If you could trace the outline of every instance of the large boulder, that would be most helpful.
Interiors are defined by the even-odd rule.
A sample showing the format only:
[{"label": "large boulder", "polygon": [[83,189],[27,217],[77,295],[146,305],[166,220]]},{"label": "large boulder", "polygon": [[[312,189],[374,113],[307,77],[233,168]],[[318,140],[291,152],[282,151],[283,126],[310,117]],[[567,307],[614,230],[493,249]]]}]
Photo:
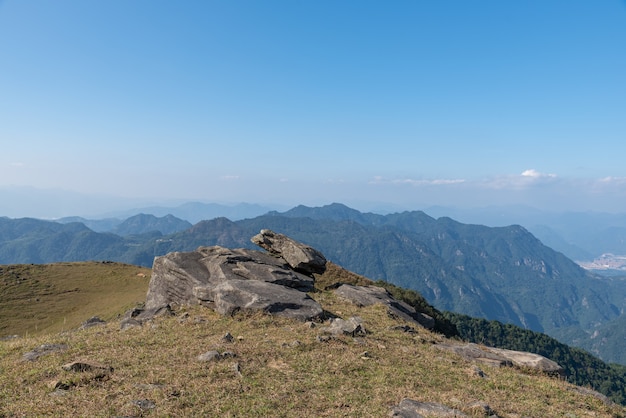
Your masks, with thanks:
[{"label": "large boulder", "polygon": [[532,353],[482,346],[472,343],[463,344],[445,343],[440,343],[435,346],[443,350],[453,352],[468,360],[482,363],[497,367],[510,366],[533,369],[551,375],[564,375],[564,369],[557,363],[540,355]]},{"label": "large boulder", "polygon": [[283,259],[264,252],[242,249],[229,249],[218,246],[202,247],[192,252],[173,252],[155,259],[145,305],[146,312],[153,312],[171,304],[189,305],[200,304],[209,306],[223,314],[231,314],[240,310],[258,310],[303,320],[309,320],[321,316],[323,311],[320,305],[305,293],[312,290],[314,283],[313,278],[295,271]]},{"label": "large boulder", "polygon": [[378,286],[356,286],[348,284],[341,284],[335,291],[336,294],[350,301],[358,306],[369,306],[379,303],[385,305],[388,309],[389,313],[406,321],[414,323],[428,329],[434,328],[435,322],[433,318],[428,315],[418,312],[411,306],[404,302],[396,300],[386,289]]},{"label": "large boulder", "polygon": [[311,247],[296,241],[282,234],[276,233],[268,229],[262,229],[260,233],[251,238],[252,242],[272,253],[281,257],[295,270],[303,273],[309,275],[316,273],[320,274],[325,271],[327,261],[323,254]]}]

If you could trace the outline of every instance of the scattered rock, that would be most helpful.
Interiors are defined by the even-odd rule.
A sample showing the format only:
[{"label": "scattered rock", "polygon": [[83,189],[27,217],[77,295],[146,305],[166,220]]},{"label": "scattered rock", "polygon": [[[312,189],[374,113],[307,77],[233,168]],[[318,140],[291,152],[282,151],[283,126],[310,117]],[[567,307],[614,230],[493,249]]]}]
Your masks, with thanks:
[{"label": "scattered rock", "polygon": [[406,321],[414,323],[428,329],[434,328],[435,322],[433,318],[428,315],[418,312],[411,306],[404,302],[396,300],[386,289],[376,286],[357,286],[346,284],[342,284],[334,290],[336,294],[346,299],[359,306],[368,306],[380,303],[387,306],[389,313]]},{"label": "scattered rock", "polygon": [[234,337],[228,332],[222,337],[221,341],[227,343],[231,343],[234,341]]},{"label": "scattered rock", "polygon": [[564,369],[555,362],[537,354],[482,346],[472,343],[465,344],[439,343],[434,346],[440,349],[447,351],[451,351],[470,361],[477,361],[481,363],[496,367],[514,366],[525,367],[540,371],[549,374],[563,375]]},{"label": "scattered rock", "polygon": [[482,378],[486,378],[486,376],[483,370],[476,366],[473,366],[470,371],[470,374],[474,376],[477,376]]},{"label": "scattered rock", "polygon": [[149,309],[139,308],[134,308],[126,312],[120,322],[120,329],[123,330],[136,327],[141,327],[143,323],[157,317],[164,316],[173,316],[174,312],[170,304],[166,304],[166,305]]},{"label": "scattered rock", "polygon": [[106,321],[105,321],[95,315],[84,322],[80,327],[80,329],[84,329],[96,326],[101,326],[106,325]]},{"label": "scattered rock", "polygon": [[4,337],[0,338],[0,341],[8,341],[20,338],[20,336],[18,335],[8,335],[6,336],[2,336]]},{"label": "scattered rock", "polygon": [[68,346],[65,344],[44,344],[37,347],[31,351],[23,354],[22,361],[35,361],[40,357],[46,355],[56,352],[64,351],[68,349]]},{"label": "scattered rock", "polygon": [[440,404],[428,402],[420,402],[409,399],[403,399],[399,404],[393,408],[390,414],[391,417],[412,418],[424,418],[425,416],[432,417],[452,418],[467,417],[467,415],[458,410],[450,408]]},{"label": "scattered rock", "polygon": [[481,401],[470,402],[466,407],[471,411],[472,411],[472,415],[487,416],[485,417],[496,418],[497,416],[490,406],[490,405],[485,402]]},{"label": "scattered rock", "polygon": [[143,411],[150,410],[156,408],[156,404],[154,401],[147,399],[142,399],[140,400],[136,400],[132,401],[132,405],[133,404]]},{"label": "scattered rock", "polygon": [[47,383],[48,388],[53,391],[66,391],[70,389],[75,385],[71,382],[65,381],[59,379],[55,379],[50,381]]},{"label": "scattered rock", "polygon": [[251,241],[257,245],[265,249],[271,253],[279,256],[283,259],[295,270],[308,275],[324,273],[327,261],[323,254],[309,246],[298,242],[282,234],[276,233],[268,229],[262,229],[260,233],[252,237]]},{"label": "scattered rock", "polygon": [[353,337],[366,335],[366,331],[361,318],[359,317],[352,317],[347,320],[344,320],[340,318],[332,318],[328,327],[324,328],[323,331],[329,334],[336,335],[348,335]]},{"label": "scattered rock", "polygon": [[66,371],[79,372],[95,372],[104,373],[108,374],[114,371],[113,367],[104,365],[96,362],[85,360],[78,360],[80,361],[75,361],[62,365],[61,368]]},{"label": "scattered rock", "polygon": [[217,351],[214,350],[203,353],[196,358],[200,361],[208,362],[213,361],[218,361],[222,359],[222,355]]},{"label": "scattered rock", "polygon": [[391,327],[392,330],[396,330],[401,331],[406,333],[415,334],[417,333],[417,330],[414,328],[407,325],[399,325]]},{"label": "scattered rock", "polygon": [[557,363],[543,356],[532,353],[489,347],[488,349],[492,352],[502,356],[508,359],[516,366],[521,367],[525,367],[537,370],[547,374],[553,375],[564,376],[566,371]]},{"label": "scattered rock", "polygon": [[133,318],[127,318],[129,319],[124,319],[120,321],[120,330],[126,330],[132,328],[139,327],[143,326],[141,322]]},{"label": "scattered rock", "polygon": [[569,386],[568,389],[579,393],[585,395],[589,395],[594,397],[598,399],[607,405],[614,405],[614,402],[606,396],[590,388],[579,386]]}]

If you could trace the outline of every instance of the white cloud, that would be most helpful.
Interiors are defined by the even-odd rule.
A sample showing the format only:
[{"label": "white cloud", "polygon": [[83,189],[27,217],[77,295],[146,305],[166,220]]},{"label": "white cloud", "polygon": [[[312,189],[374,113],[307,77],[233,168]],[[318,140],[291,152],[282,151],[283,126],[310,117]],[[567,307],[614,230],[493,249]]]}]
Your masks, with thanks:
[{"label": "white cloud", "polygon": [[553,183],[558,180],[563,181],[555,174],[542,173],[534,169],[528,169],[517,175],[506,175],[485,179],[477,182],[477,185],[481,187],[501,190],[506,189],[519,190],[537,186],[548,183]]},{"label": "white cloud", "polygon": [[534,169],[528,169],[521,173],[522,177],[538,179],[541,178],[555,178],[558,177],[554,174],[550,174],[542,173]]}]

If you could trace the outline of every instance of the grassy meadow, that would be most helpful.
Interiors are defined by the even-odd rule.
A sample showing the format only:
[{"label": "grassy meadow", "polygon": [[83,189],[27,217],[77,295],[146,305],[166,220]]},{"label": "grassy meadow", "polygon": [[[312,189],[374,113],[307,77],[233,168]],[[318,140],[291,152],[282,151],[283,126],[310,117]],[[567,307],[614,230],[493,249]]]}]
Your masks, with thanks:
[{"label": "grassy meadow", "polygon": [[144,301],[151,273],[150,269],[125,264],[109,262],[76,262],[38,265],[0,265],[0,337],[11,335],[39,335],[75,329],[92,316],[98,316],[104,320],[108,320]]}]

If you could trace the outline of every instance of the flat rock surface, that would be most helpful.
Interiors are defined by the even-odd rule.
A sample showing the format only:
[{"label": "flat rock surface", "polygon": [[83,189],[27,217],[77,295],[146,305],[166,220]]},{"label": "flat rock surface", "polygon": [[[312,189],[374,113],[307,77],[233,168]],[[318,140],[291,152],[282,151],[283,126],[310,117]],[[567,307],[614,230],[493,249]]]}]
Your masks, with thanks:
[{"label": "flat rock surface", "polygon": [[356,286],[347,284],[343,284],[333,291],[338,295],[346,299],[359,306],[368,306],[380,303],[388,307],[390,313],[403,319],[429,329],[434,328],[435,322],[433,318],[425,314],[418,312],[411,306],[404,302],[396,300],[386,289],[376,286]]},{"label": "flat rock surface", "polygon": [[314,279],[293,269],[281,258],[265,252],[243,249],[229,249],[217,246],[199,248],[192,252],[173,252],[155,259],[145,306],[146,311],[158,309],[171,304],[204,304],[223,314],[231,314],[241,310],[259,310],[274,314],[305,320],[317,318],[323,313],[321,306],[306,294],[313,289]]}]

